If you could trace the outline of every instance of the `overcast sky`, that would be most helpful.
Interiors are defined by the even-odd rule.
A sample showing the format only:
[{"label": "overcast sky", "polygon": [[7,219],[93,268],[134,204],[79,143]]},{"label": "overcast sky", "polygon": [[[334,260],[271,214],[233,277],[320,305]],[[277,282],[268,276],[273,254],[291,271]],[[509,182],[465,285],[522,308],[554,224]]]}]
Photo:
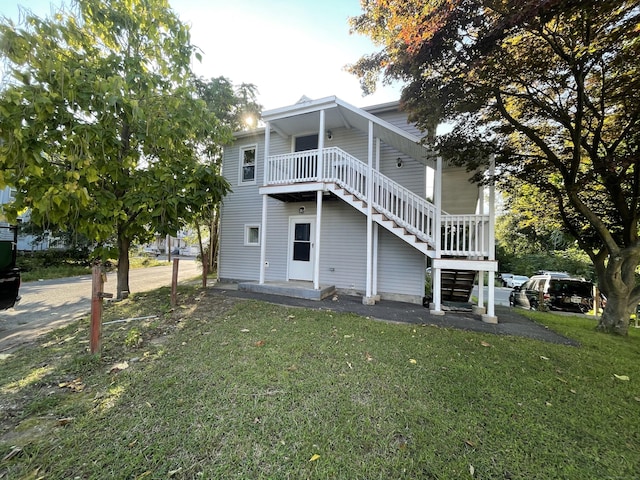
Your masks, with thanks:
[{"label": "overcast sky", "polygon": [[[193,68],[198,75],[207,78],[223,75],[236,84],[243,82],[256,84],[259,92],[259,101],[268,109],[294,104],[303,94],[314,99],[334,95],[356,106],[373,105],[399,99],[399,88],[382,87],[372,96],[363,97],[356,77],[344,71],[345,64],[354,62],[364,54],[374,52],[376,48],[367,37],[349,34],[348,17],[361,14],[359,0],[170,0],[171,6],[191,29],[192,43],[202,49],[203,59],[201,63],[195,62]],[[62,0],[0,0],[0,15],[18,20],[19,5],[41,16],[45,16],[62,3]]]}]

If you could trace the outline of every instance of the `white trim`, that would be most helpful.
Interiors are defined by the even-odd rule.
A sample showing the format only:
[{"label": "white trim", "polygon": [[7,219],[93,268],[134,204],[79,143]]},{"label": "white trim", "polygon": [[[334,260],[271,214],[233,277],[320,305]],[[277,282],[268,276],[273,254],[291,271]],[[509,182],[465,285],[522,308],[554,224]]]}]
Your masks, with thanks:
[{"label": "white trim", "polygon": [[[260,224],[255,223],[253,224],[244,224],[244,246],[261,246],[261,231]],[[250,242],[249,235],[249,231],[254,228],[257,229],[257,240],[254,242]]]},{"label": "white trim", "polygon": [[[258,147],[257,143],[244,145],[239,147],[238,186],[249,185],[255,185],[256,181],[257,171]],[[243,180],[244,160],[244,152],[254,149],[254,172],[253,179],[249,181]]]},{"label": "white trim", "polygon": [[260,270],[259,283],[264,285],[265,279],[266,257],[267,221],[267,209],[268,199],[267,195],[262,195],[262,221],[260,253]]},{"label": "white trim", "polygon": [[315,264],[315,233],[316,215],[304,215],[290,215],[288,221],[288,225],[287,240],[288,244],[287,249],[287,271],[286,275],[287,281],[292,280],[290,273],[290,268],[293,254],[294,230],[293,225],[294,227],[296,221],[300,222],[309,223],[314,230],[311,237],[312,241],[312,250],[310,253],[310,261],[312,268],[311,278],[306,281],[313,281],[315,271],[317,267]]}]

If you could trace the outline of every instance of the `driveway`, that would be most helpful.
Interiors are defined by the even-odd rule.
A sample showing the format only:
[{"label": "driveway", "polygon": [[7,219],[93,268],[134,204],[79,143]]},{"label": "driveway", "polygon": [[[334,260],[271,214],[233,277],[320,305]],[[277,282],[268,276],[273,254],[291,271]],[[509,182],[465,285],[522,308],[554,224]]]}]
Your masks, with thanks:
[{"label": "driveway", "polygon": [[[81,317],[89,315],[91,306],[91,275],[23,283],[20,289],[21,301],[14,309],[0,311],[0,353],[6,352],[31,341],[39,335],[68,324]],[[133,293],[151,290],[164,286],[171,286],[172,265],[130,270],[130,288]],[[201,274],[201,267],[192,259],[180,259],[178,282],[189,280]],[[107,281],[104,286],[105,292],[116,293],[116,275],[113,271],[107,275]]]}]

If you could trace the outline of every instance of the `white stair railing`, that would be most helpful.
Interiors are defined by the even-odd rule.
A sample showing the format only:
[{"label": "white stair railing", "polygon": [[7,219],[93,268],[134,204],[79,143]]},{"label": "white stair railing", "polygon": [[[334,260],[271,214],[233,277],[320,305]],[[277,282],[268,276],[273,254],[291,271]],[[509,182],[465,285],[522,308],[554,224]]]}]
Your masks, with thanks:
[{"label": "white stair railing", "polygon": [[[433,246],[438,230],[435,222],[436,209],[433,204],[377,171],[373,169],[372,186],[372,196],[367,195],[367,164],[337,147],[323,148],[322,172],[318,172],[318,160],[319,150],[310,150],[268,157],[266,185],[285,185],[306,182],[332,182],[350,194],[366,203],[371,197],[372,207],[378,212],[421,240]],[[489,215],[449,215],[442,211],[442,254],[461,256],[488,256],[488,235]]]}]

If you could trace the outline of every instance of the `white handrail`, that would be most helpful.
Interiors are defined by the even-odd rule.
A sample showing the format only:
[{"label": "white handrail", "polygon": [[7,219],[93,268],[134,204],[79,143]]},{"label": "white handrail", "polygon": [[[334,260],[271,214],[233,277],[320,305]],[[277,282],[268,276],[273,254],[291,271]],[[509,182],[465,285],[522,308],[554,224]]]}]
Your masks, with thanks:
[{"label": "white handrail", "polygon": [[489,215],[451,215],[441,212],[442,230],[436,227],[436,206],[423,198],[374,169],[372,183],[372,195],[367,195],[367,164],[337,147],[323,148],[322,172],[318,172],[318,161],[319,149],[272,156],[268,157],[267,174],[267,185],[281,185],[305,182],[332,182],[364,202],[368,202],[370,197],[372,207],[378,212],[421,240],[433,245],[438,231],[442,232],[442,255],[484,256],[488,255],[488,235]]}]

